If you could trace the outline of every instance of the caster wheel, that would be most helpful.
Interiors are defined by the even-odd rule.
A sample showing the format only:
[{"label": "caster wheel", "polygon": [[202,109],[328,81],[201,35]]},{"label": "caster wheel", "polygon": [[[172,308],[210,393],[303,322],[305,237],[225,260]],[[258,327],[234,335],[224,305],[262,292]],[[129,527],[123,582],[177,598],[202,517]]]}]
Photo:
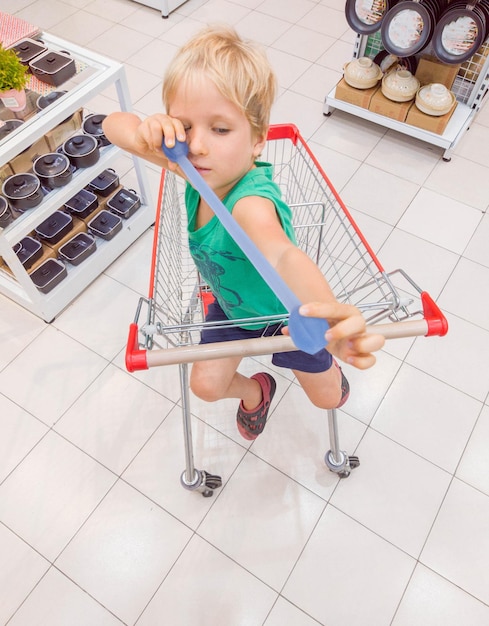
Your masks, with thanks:
[{"label": "caster wheel", "polygon": [[335,461],[332,452],[328,451],[325,456],[324,460],[329,470],[336,474],[341,478],[347,478],[350,474],[352,469],[354,469],[360,465],[359,457],[355,456],[347,456],[345,452],[341,452],[339,460]]},{"label": "caster wheel", "polygon": [[222,485],[222,480],[220,476],[208,474],[208,473],[204,471],[202,472],[205,486],[213,490],[221,487]]},{"label": "caster wheel", "polygon": [[448,163],[449,162],[451,161],[451,157],[443,157],[442,159],[443,161]]},{"label": "caster wheel", "polygon": [[356,456],[350,456],[349,459],[349,465],[351,469],[354,469],[360,465],[360,462],[358,457]]}]

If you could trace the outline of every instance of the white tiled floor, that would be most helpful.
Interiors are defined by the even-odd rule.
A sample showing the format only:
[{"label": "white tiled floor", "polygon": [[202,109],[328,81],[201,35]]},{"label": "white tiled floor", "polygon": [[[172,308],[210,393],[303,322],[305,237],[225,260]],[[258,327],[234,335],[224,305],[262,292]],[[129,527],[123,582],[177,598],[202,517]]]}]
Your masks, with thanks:
[{"label": "white tiled floor", "polygon": [[[446,164],[439,149],[337,111],[327,119],[322,114],[322,99],[340,77],[343,63],[350,58],[354,36],[344,19],[344,0],[189,0],[164,21],[157,12],[129,0],[0,0],[0,9],[25,18],[58,35],[125,62],[135,110],[147,115],[159,106],[160,77],[175,48],[207,21],[229,21],[243,34],[266,44],[281,86],[272,121],[296,122],[387,269],[402,267],[439,301],[451,325],[447,337],[390,341],[379,357],[377,367],[366,372],[348,371],[352,386],[351,400],[339,413],[341,446],[360,457],[362,465],[342,482],[326,469],[322,458],[329,445],[325,414],[311,406],[286,372],[277,373],[278,389],[271,420],[263,436],[249,447],[235,431],[233,402],[211,406],[191,398],[196,464],[223,476],[224,486],[209,499],[181,488],[179,478],[185,462],[176,366],[128,374],[123,359],[126,334],[139,294],[146,290],[151,244],[149,231],[49,326],[0,295],[0,623],[12,626],[190,626],[456,626],[489,624],[489,269],[489,108],[485,106]],[[115,89],[111,87],[95,101],[101,113],[117,108]],[[242,365],[251,374],[259,365],[250,359]]]}]

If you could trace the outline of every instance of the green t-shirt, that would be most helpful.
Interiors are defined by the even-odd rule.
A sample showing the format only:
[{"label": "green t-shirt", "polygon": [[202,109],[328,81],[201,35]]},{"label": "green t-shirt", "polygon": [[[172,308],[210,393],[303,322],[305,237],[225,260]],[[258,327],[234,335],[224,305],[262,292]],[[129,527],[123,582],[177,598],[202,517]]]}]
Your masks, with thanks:
[{"label": "green t-shirt", "polygon": [[[288,312],[229,234],[216,216],[201,228],[195,230],[196,216],[200,197],[197,191],[187,183],[185,195],[185,199],[188,221],[189,248],[194,261],[201,275],[210,287],[218,302],[228,318],[234,320],[255,317],[282,315]],[[256,167],[248,172],[231,190],[222,201],[231,214],[237,200],[247,196],[258,196],[268,198],[274,203],[278,217],[287,236],[295,243],[291,208],[282,200],[280,188],[272,181],[273,171],[272,166],[268,163],[256,162]]]}]

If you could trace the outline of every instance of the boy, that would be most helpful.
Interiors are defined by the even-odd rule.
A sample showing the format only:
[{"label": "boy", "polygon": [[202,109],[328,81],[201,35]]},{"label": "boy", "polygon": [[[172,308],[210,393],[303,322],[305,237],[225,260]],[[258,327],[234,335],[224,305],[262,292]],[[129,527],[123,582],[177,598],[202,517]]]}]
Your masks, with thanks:
[{"label": "boy", "polygon": [[[104,132],[111,142],[129,152],[182,175],[177,165],[166,158],[161,149],[162,141],[171,148],[177,139],[189,143],[189,159],[255,244],[302,302],[312,303],[301,308],[302,314],[327,317],[332,324],[327,334],[328,347],[315,355],[295,351],[273,355],[272,362],[277,366],[291,368],[312,403],[325,409],[341,406],[349,395],[348,383],[332,354],[359,368],[371,367],[376,359],[371,353],[383,346],[383,337],[365,334],[365,322],[356,307],[337,303],[328,284],[315,264],[295,245],[290,209],[281,198],[280,191],[273,181],[271,165],[257,161],[265,145],[270,113],[276,90],[275,76],[264,54],[254,45],[239,38],[234,30],[225,26],[205,29],[182,47],[167,70],[163,88],[163,99],[167,114],[154,114],[143,121],[132,113],[113,113],[104,120]],[[185,197],[190,251],[202,276],[211,287],[216,300],[209,308],[206,321],[246,318],[284,313],[285,309],[220,223],[211,209],[187,182]],[[192,391],[207,402],[230,397],[240,400],[236,418],[239,431],[245,439],[253,440],[263,431],[276,385],[271,374],[260,372],[249,378],[237,372],[240,356],[194,363],[190,381]],[[205,328],[202,334],[202,343],[258,336],[263,332],[233,326],[225,329]]]}]

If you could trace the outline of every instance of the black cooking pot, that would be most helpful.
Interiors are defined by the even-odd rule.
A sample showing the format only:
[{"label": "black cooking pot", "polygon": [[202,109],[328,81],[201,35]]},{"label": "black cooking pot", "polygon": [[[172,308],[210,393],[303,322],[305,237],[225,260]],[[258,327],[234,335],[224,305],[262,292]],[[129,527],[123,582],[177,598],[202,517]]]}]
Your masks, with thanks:
[{"label": "black cooking pot", "polygon": [[85,168],[94,165],[98,160],[100,156],[100,153],[97,139],[91,135],[83,134],[78,134],[71,137],[65,141],[62,147],[63,153],[67,155],[72,164],[80,168]]},{"label": "black cooking pot", "polygon": [[0,127],[0,140],[1,140],[8,135],[14,130],[23,124],[23,120],[13,119],[9,119],[4,122]]},{"label": "black cooking pot", "polygon": [[85,118],[82,125],[83,131],[87,134],[92,136],[96,138],[100,147],[110,145],[110,142],[105,135],[102,126],[103,122],[107,115],[97,114],[91,114]]},{"label": "black cooking pot", "polygon": [[69,233],[73,226],[73,220],[72,216],[60,210],[57,210],[50,216],[35,228],[35,231],[42,240],[51,245],[59,242],[65,235]]},{"label": "black cooking pot", "polygon": [[42,257],[43,251],[42,245],[40,241],[30,236],[26,236],[14,246],[14,251],[26,270],[30,268],[34,263]]},{"label": "black cooking pot", "polygon": [[33,164],[33,171],[38,177],[42,183],[53,189],[66,185],[72,178],[72,171],[69,158],[65,154],[59,153],[47,153],[37,158]]},{"label": "black cooking pot", "polygon": [[0,196],[0,228],[5,228],[13,221],[13,217],[10,210],[7,200],[2,196]]},{"label": "black cooking pot", "polygon": [[26,38],[16,43],[12,48],[16,54],[19,58],[22,64],[27,65],[29,64],[29,62],[39,55],[47,50],[47,48],[42,41]]},{"label": "black cooking pot", "polygon": [[68,92],[66,91],[54,91],[39,97],[36,102],[36,106],[39,111],[44,109],[49,106],[65,94]]},{"label": "black cooking pot", "polygon": [[5,180],[2,187],[2,193],[8,201],[11,206],[22,211],[36,207],[42,202],[43,196],[40,179],[34,174],[28,173],[13,174]]}]

